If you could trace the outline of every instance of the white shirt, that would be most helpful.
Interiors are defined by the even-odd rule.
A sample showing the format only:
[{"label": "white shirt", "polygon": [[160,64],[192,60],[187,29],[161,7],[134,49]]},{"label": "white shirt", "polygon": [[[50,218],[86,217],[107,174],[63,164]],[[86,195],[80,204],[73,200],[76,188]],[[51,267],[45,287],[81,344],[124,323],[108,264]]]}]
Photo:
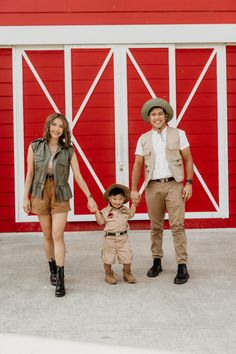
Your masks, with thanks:
[{"label": "white shirt", "polygon": [[[154,169],[152,174],[151,179],[155,179],[166,178],[172,177],[171,171],[170,171],[168,162],[166,158],[166,136],[167,130],[168,129],[164,128],[161,133],[156,132],[158,131],[152,130],[152,141],[153,147],[155,154],[155,160]],[[178,129],[180,137],[180,150],[182,150],[190,146],[188,140],[184,131],[180,129]],[[135,154],[138,155],[144,156],[142,147],[141,142],[141,137],[140,137],[137,143]]]}]

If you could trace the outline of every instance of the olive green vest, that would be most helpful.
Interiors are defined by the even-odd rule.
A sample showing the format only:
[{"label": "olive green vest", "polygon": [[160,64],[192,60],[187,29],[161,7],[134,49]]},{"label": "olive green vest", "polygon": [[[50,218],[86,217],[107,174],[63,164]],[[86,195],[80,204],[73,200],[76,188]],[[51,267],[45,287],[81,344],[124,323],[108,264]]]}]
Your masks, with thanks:
[{"label": "olive green vest", "polygon": [[[72,146],[68,147],[59,145],[52,162],[53,171],[54,175],[55,191],[57,200],[62,201],[69,200],[72,196],[71,189],[68,182],[70,169],[70,163],[74,150]],[[46,175],[48,172],[48,165],[50,160],[51,154],[48,145],[47,141],[43,139],[38,139],[30,143],[34,154],[34,175],[33,182],[31,188],[32,197],[41,198],[43,197],[43,192],[44,186],[46,179]]]},{"label": "olive green vest", "polygon": [[[166,154],[166,158],[169,164],[169,167],[173,176],[177,182],[182,182],[184,179],[184,171],[182,157],[180,150],[180,139],[178,129],[167,126],[167,131]],[[147,185],[151,178],[154,169],[155,159],[155,153],[153,148],[152,139],[152,130],[151,130],[141,136],[141,143],[143,151],[145,166],[144,164],[145,174],[145,185]]]}]

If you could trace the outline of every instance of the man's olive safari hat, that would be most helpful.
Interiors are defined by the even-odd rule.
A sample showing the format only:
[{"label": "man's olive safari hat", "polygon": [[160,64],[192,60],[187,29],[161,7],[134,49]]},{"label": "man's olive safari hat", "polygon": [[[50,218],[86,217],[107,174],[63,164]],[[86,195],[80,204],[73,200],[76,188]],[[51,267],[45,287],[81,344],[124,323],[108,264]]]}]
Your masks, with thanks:
[{"label": "man's olive safari hat", "polygon": [[167,122],[169,122],[173,117],[174,113],[173,109],[169,103],[165,100],[160,98],[153,98],[144,103],[143,108],[142,106],[141,114],[144,120],[147,121],[148,121],[148,116],[151,109],[155,107],[160,107],[164,109],[167,115]]},{"label": "man's olive safari hat", "polygon": [[114,188],[118,188],[122,190],[124,193],[125,198],[126,198],[124,202],[125,203],[127,203],[130,199],[130,189],[124,185],[120,184],[113,184],[111,185],[110,185],[104,193],[103,195],[105,199],[106,200],[108,201],[109,194]]}]

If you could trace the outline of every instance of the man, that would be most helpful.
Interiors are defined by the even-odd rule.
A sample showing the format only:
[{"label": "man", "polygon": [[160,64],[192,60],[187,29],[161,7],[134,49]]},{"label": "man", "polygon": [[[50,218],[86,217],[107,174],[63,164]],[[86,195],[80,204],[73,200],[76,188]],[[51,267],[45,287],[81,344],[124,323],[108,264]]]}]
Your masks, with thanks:
[{"label": "man", "polygon": [[[151,248],[153,260],[153,264],[147,273],[147,277],[156,277],[162,271],[161,260],[163,256],[162,244],[165,210],[167,210],[169,218],[169,222],[174,242],[176,259],[178,265],[177,274],[174,280],[174,284],[183,284],[187,282],[189,277],[187,269],[187,244],[184,224],[185,202],[191,198],[192,194],[193,164],[192,157],[188,141],[184,131],[176,128],[169,127],[168,123],[172,118],[174,113],[170,104],[163,99],[155,98],[147,101],[143,106],[141,112],[142,118],[151,125],[151,130],[141,135],[138,141],[135,153],[136,155],[132,175],[132,186],[131,199],[136,207],[140,201],[140,196],[138,190],[138,185],[140,178],[143,162],[145,173],[145,195],[148,212],[151,223]],[[186,182],[184,182],[184,165],[185,169]]]}]

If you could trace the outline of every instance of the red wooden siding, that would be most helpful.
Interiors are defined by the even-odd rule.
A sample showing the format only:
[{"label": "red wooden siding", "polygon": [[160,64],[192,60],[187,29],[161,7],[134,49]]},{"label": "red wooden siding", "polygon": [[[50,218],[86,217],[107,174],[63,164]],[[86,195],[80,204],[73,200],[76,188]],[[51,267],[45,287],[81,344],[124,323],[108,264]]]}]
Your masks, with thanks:
[{"label": "red wooden siding", "polygon": [[[115,181],[114,107],[113,56],[109,62],[81,115],[74,129],[74,135],[104,187]],[[210,189],[216,201],[218,202],[217,151],[217,136],[216,61],[214,58],[179,126],[187,132],[196,165]],[[0,146],[1,157],[0,162],[0,232],[29,231],[39,231],[39,223],[15,223],[13,120],[12,80],[12,60],[11,49],[0,49],[0,119],[2,140]],[[230,46],[227,49],[228,130],[229,172],[229,211],[230,215],[228,219],[204,219],[186,220],[186,227],[235,227],[236,223],[236,47]],[[30,141],[41,135],[45,118],[53,109],[24,59],[23,68],[25,152]],[[72,85],[73,115],[74,117],[110,49],[87,50],[80,49],[72,49]],[[64,113],[65,106],[64,55],[62,50],[50,51],[25,51],[58,107]],[[212,49],[176,49],[176,67],[177,113],[179,114],[196,81],[211,53]],[[130,172],[134,158],[134,152],[138,136],[150,128],[140,117],[140,109],[144,101],[151,97],[132,63],[128,57],[127,67],[128,85],[129,148]],[[132,54],[155,92],[162,97],[169,99],[168,49],[131,49]],[[187,205],[187,211],[208,211],[213,209],[199,182],[194,178],[194,197]],[[103,206],[101,193],[82,159],[78,155],[82,172],[99,204]],[[87,213],[84,196],[75,187],[75,213]],[[97,223],[72,222],[68,224],[67,230],[98,229]],[[149,221],[132,222],[132,228],[149,228]],[[137,212],[146,212],[144,198]]]},{"label": "red wooden siding", "polygon": [[[186,220],[186,226],[191,228],[193,224],[195,228],[196,227],[205,228],[224,227],[230,227],[235,228],[236,222],[236,47],[232,46],[227,46],[227,92],[228,126],[228,148],[229,180],[229,219],[218,219],[196,220]],[[209,161],[207,164],[206,173],[211,173],[212,164]],[[201,151],[204,157],[208,147],[207,147],[206,151]],[[212,118],[208,115],[206,116],[207,120]],[[210,128],[214,130],[214,126]],[[212,124],[208,122],[207,124]]]},{"label": "red wooden siding", "polygon": [[[178,127],[186,131],[190,144],[195,164],[217,203],[219,201],[218,194],[218,159],[217,126],[217,98],[216,75],[216,64],[214,59],[204,77],[182,119]],[[177,49],[176,54],[176,80],[177,102],[177,116],[180,114],[181,110],[210,56],[212,49]],[[186,204],[186,211],[214,211],[215,209],[196,177],[194,180],[194,195],[191,201]]]},{"label": "red wooden siding", "polygon": [[[216,202],[219,202],[218,189],[218,161],[217,138],[217,106],[216,73],[216,64],[214,59],[196,92],[178,127],[186,131],[191,147],[195,163],[204,180],[207,184]],[[176,49],[176,82],[177,104],[177,118],[180,113],[198,78],[207,62],[213,49]],[[156,95],[169,100],[168,49],[136,49],[131,51],[139,66],[152,88]],[[137,140],[141,133],[149,130],[150,126],[144,122],[140,115],[140,109],[143,102],[151,97],[133,65],[129,60],[128,62],[128,84],[129,122],[130,172],[131,172],[134,159],[134,153]],[[206,193],[196,177],[194,180],[194,194],[192,200],[187,203],[186,211],[215,211],[215,209]],[[138,208],[138,212],[146,212],[145,198],[143,197],[142,202]]]},{"label": "red wooden siding", "polygon": [[14,158],[13,119],[12,81],[12,54],[11,49],[0,49],[0,122],[1,126],[0,163],[0,225],[1,231],[14,231],[15,217],[14,207],[15,203],[14,188],[14,168],[13,164]]},{"label": "red wooden siding", "polygon": [[[74,128],[73,133],[83,151],[97,176],[105,188],[116,180],[115,173],[115,165],[114,112],[114,91],[113,68],[113,56],[109,62],[96,86]],[[73,117],[75,117],[78,110],[86,96],[102,65],[110,49],[94,49],[88,50],[72,49],[72,83],[73,105]],[[104,200],[101,192],[90,172],[84,162],[79,156],[80,167],[84,177],[92,193],[96,195],[96,199],[98,204],[104,206]],[[76,184],[75,186],[75,213],[84,214],[88,214],[86,198]]]},{"label": "red wooden siding", "polygon": [[[36,138],[42,137],[44,125],[46,117],[54,112],[54,110],[28,65],[24,58],[23,60],[23,77],[24,107],[24,125],[25,147],[25,153],[27,153],[29,143]],[[55,50],[57,51],[26,51],[26,54],[39,75],[58,108],[60,112],[64,113],[65,109],[64,96],[65,98],[64,86],[65,88],[64,79],[64,55],[63,51]]]},{"label": "red wooden siding", "polygon": [[[114,103],[113,101],[114,93],[113,70],[112,59],[105,70],[74,128],[73,133],[83,151],[103,185],[107,186],[115,181],[115,167],[114,163],[115,159],[114,134]],[[25,157],[26,157],[29,144],[34,139],[42,136],[45,118],[54,111],[51,105],[28,65],[24,59],[23,64],[24,116],[25,118],[24,124],[25,140]],[[26,51],[26,53],[61,113],[65,114],[65,93],[64,70],[64,55],[63,51],[46,50],[44,51]],[[107,55],[109,50],[84,50],[74,49],[72,52],[72,87],[73,116],[74,118]],[[78,157],[82,173],[91,190],[97,197],[99,204],[104,203],[101,192],[84,162],[76,151]],[[76,184],[74,184],[75,210],[75,214],[87,214],[86,198]]]},{"label": "red wooden siding", "polygon": [[[132,62],[128,59],[127,71],[128,85],[128,103],[129,111],[128,109],[129,125],[129,151],[130,173],[130,186],[131,184],[131,176],[132,168],[135,156],[135,152],[137,141],[140,135],[146,131],[150,130],[150,125],[143,120],[140,114],[140,110],[144,102],[151,98],[149,93]],[[168,62],[168,50],[164,48],[156,49],[146,49],[130,49],[131,53],[151,86],[156,95],[169,100],[169,85]],[[144,195],[138,208],[138,212],[141,213],[147,212]],[[139,186],[141,188],[141,181]]]},{"label": "red wooden siding", "polygon": [[228,136],[229,156],[229,191],[230,213],[230,225],[235,227],[236,221],[236,47],[227,47],[227,79],[228,101],[228,126],[229,132]]},{"label": "red wooden siding", "polygon": [[236,4],[234,0],[222,1],[207,1],[203,0],[195,1],[182,1],[171,0],[163,2],[152,0],[147,3],[140,1],[131,0],[124,2],[117,0],[109,1],[111,0],[88,1],[82,0],[78,1],[74,0],[50,0],[42,0],[38,2],[34,2],[27,0],[21,0],[19,1],[5,1],[1,3],[0,14],[0,21],[1,25],[84,25],[123,24],[192,24],[235,23],[236,11]]}]

